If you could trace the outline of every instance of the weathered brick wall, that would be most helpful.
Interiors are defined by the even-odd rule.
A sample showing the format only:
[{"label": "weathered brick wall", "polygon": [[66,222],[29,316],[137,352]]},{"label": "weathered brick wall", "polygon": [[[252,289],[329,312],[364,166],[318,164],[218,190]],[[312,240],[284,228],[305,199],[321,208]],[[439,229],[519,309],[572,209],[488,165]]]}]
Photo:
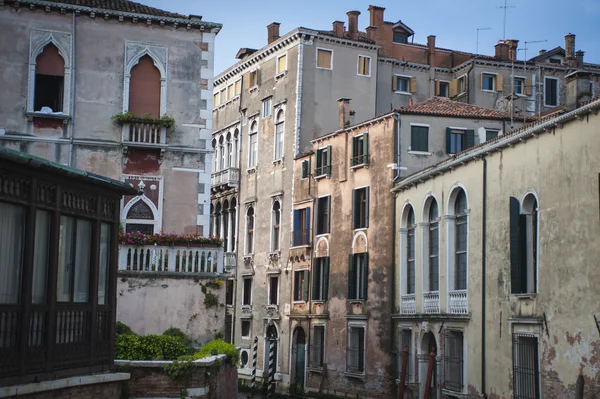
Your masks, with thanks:
[{"label": "weathered brick wall", "polygon": [[56,398],[65,399],[79,399],[83,398],[90,399],[120,399],[122,396],[122,388],[125,382],[121,381],[116,381],[114,382],[97,384],[71,387],[62,389],[55,390],[36,393],[27,395],[19,396],[19,398],[26,399],[52,399]]}]

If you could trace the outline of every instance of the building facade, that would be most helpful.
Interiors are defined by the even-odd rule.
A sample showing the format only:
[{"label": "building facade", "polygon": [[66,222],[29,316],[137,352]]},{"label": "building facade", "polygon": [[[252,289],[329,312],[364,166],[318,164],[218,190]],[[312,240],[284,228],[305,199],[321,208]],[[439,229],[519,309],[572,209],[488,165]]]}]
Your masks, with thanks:
[{"label": "building facade", "polygon": [[[510,398],[561,397],[574,396],[578,377],[585,383],[585,397],[596,395],[600,375],[595,357],[600,337],[595,317],[585,310],[593,301],[596,276],[588,266],[599,254],[593,239],[598,229],[598,163],[594,150],[599,146],[598,115],[600,101],[580,103],[575,110],[536,123],[495,139],[410,175],[395,185],[397,230],[395,242],[396,263],[393,319],[398,346],[408,351],[408,387],[422,396],[427,388],[433,396]],[[415,294],[408,297],[406,287]]]}]

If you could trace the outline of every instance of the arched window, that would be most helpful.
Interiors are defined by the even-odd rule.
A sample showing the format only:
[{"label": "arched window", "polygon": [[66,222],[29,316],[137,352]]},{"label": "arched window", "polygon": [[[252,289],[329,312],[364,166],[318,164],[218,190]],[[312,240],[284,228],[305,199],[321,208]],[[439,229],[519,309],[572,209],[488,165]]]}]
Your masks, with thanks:
[{"label": "arched window", "polygon": [[416,256],[415,239],[416,227],[415,214],[412,205],[407,204],[402,211],[400,234],[400,246],[401,250],[400,259],[400,313],[405,314],[416,314],[415,284],[415,261]]},{"label": "arched window", "polygon": [[251,125],[249,135],[249,146],[248,167],[253,168],[257,166],[258,146],[258,125],[255,120]]},{"label": "arched window", "polygon": [[407,245],[405,254],[407,259],[406,260],[407,267],[406,290],[406,294],[415,294],[415,232],[416,228],[415,217],[412,207],[409,208],[407,219]]},{"label": "arched window", "polygon": [[154,66],[154,62],[150,56],[144,55],[135,66],[131,69],[131,73],[129,91],[129,112],[139,116],[143,116],[149,114],[154,118],[160,118],[161,75],[159,70]]},{"label": "arched window", "polygon": [[225,169],[226,151],[225,153],[224,139],[222,135],[219,140],[219,147],[220,159],[219,170],[223,170]]},{"label": "arched window", "polygon": [[125,229],[126,233],[135,233],[140,232],[146,234],[154,234],[156,225],[154,212],[146,202],[139,198],[129,209],[126,214]]},{"label": "arched window", "polygon": [[235,129],[234,133],[233,142],[233,152],[232,163],[232,167],[237,168],[238,166],[238,152],[239,144],[238,146],[239,140],[239,130]]},{"label": "arched window", "polygon": [[50,43],[44,49],[36,58],[34,103],[34,111],[41,111],[43,107],[49,107],[52,112],[63,112],[65,63],[57,47]]},{"label": "arched window", "polygon": [[223,227],[222,231],[223,247],[227,252],[228,245],[230,226],[229,203],[227,200],[225,200],[222,207],[222,219]]},{"label": "arched window", "polygon": [[280,251],[280,234],[281,212],[281,207],[279,201],[274,201],[272,208],[272,220],[271,243],[271,252]]},{"label": "arched window", "polygon": [[252,254],[253,252],[254,225],[254,210],[252,206],[250,206],[247,211],[246,216],[246,254]]},{"label": "arched window", "polygon": [[234,157],[233,150],[233,146],[232,142],[231,133],[227,133],[227,156],[226,167],[228,168],[233,167],[233,155]]},{"label": "arched window", "polygon": [[217,142],[216,139],[213,139],[212,143],[213,151],[213,173],[215,173],[219,171],[218,166],[218,159],[219,159]]},{"label": "arched window", "polygon": [[276,118],[275,130],[274,141],[274,159],[281,159],[283,156],[283,150],[284,140],[283,142],[284,134],[284,110],[278,110]]},{"label": "arched window", "polygon": [[215,215],[214,213],[215,224],[214,235],[216,236],[220,236],[221,230],[221,204],[219,203],[218,202],[215,208]]},{"label": "arched window", "polygon": [[236,199],[232,198],[230,206],[230,213],[232,222],[230,246],[230,248],[231,253],[236,251],[236,244],[237,236],[236,238],[237,226],[236,227],[237,219],[237,212],[236,205],[237,207]]},{"label": "arched window", "polygon": [[455,243],[455,267],[454,290],[465,290],[467,287],[467,240],[468,232],[467,209],[467,203],[466,196],[463,190],[459,189],[455,202],[454,210],[455,214],[455,232],[456,236]]},{"label": "arched window", "polygon": [[538,239],[538,201],[534,193],[529,193],[524,196],[523,200],[519,203],[518,198],[510,197],[510,244],[511,266],[511,292],[515,294],[528,294],[537,292],[537,269],[539,244]]},{"label": "arched window", "polygon": [[432,199],[429,207],[428,220],[428,278],[428,283],[427,290],[430,292],[435,292],[439,291],[439,213],[436,199]]},{"label": "arched window", "polygon": [[468,277],[468,206],[466,192],[460,187],[456,187],[450,194],[447,208],[449,212],[447,227],[447,246],[448,250],[447,265],[448,297],[447,305],[449,314],[468,314],[468,295],[467,291]]}]

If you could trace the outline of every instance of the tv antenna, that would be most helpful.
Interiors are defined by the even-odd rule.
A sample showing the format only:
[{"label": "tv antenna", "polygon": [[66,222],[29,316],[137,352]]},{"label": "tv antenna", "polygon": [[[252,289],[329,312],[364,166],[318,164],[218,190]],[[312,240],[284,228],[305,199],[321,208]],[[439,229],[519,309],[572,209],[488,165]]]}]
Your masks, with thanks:
[{"label": "tv antenna", "polygon": [[537,43],[547,42],[547,40],[535,40],[533,41],[525,41],[524,43],[524,47],[523,49],[519,49],[519,51],[524,51],[524,59],[525,63],[527,61],[527,57],[526,55],[528,48],[527,46],[528,44]]},{"label": "tv antenna", "polygon": [[508,0],[505,0],[504,2],[504,6],[499,6],[496,8],[500,8],[504,9],[504,14],[503,33],[503,40],[506,40],[506,25],[507,9],[510,8],[515,8],[515,6],[509,6],[507,3]]},{"label": "tv antenna", "polygon": [[478,52],[478,43],[479,31],[486,30],[491,30],[491,28],[489,27],[486,27],[482,28],[477,28],[477,32],[476,45],[476,51],[475,53],[477,56]]}]

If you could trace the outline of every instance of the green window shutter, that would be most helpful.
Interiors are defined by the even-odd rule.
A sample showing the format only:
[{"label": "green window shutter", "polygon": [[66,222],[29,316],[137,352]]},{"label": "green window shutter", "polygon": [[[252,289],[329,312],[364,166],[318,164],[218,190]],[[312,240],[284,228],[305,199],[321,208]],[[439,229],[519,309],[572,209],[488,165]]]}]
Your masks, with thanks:
[{"label": "green window shutter", "polygon": [[363,288],[363,292],[361,298],[365,300],[367,300],[368,296],[368,282],[369,258],[368,253],[364,253],[364,263],[362,280],[363,282],[362,286]]},{"label": "green window shutter", "polygon": [[302,162],[302,178],[307,178],[308,176],[308,161],[306,160]]},{"label": "green window shutter", "polygon": [[293,298],[295,301],[299,300],[299,295],[298,293],[299,289],[299,285],[300,273],[296,272],[294,276],[294,289]]},{"label": "green window shutter", "polygon": [[474,134],[474,130],[467,130],[466,133],[466,145],[464,149],[473,147],[475,144]]},{"label": "green window shutter", "polygon": [[306,270],[303,272],[304,276],[304,280],[302,296],[302,300],[304,301],[308,301],[309,283],[309,272],[310,271]]},{"label": "green window shutter", "polygon": [[418,132],[415,126],[411,126],[411,150],[415,151],[418,147]]},{"label": "green window shutter", "polygon": [[348,258],[348,299],[358,299],[356,298],[355,289],[355,284],[356,280],[354,271],[355,267],[354,262],[354,257],[351,253]]},{"label": "green window shutter", "polygon": [[521,254],[520,243],[521,242],[520,235],[520,221],[521,217],[520,212],[520,204],[518,199],[514,197],[510,197],[509,203],[510,217],[510,252],[511,274],[511,293],[522,293],[521,289],[523,276],[521,276],[521,267],[520,263],[521,259],[520,252]]},{"label": "green window shutter", "polygon": [[356,157],[358,154],[358,141],[359,143],[358,137],[353,137],[352,140],[352,157]]},{"label": "green window shutter", "polygon": [[368,133],[365,133],[363,137],[363,155],[365,155],[365,156],[369,154],[368,149],[369,151],[368,144],[369,140],[369,136]]},{"label": "green window shutter", "polygon": [[427,127],[425,128],[423,128],[422,135],[423,151],[428,152],[428,138],[429,128]]},{"label": "green window shutter", "polygon": [[326,229],[326,233],[330,233],[331,231],[330,227],[331,213],[331,196],[328,196],[326,202],[327,219],[326,224],[327,222]]},{"label": "green window shutter", "polygon": [[358,223],[357,222],[357,205],[358,207],[357,200],[357,190],[353,188],[352,195],[352,219],[351,223],[353,228],[357,228]]},{"label": "green window shutter", "polygon": [[447,154],[451,154],[451,141],[452,139],[451,128],[446,128],[446,152]]},{"label": "green window shutter", "polygon": [[326,257],[325,259],[324,257],[323,269],[324,267],[323,274],[323,283],[322,281],[323,287],[323,300],[328,300],[328,293],[329,277],[330,261],[330,257]]},{"label": "green window shutter", "polygon": [[322,150],[317,150],[316,159],[316,163],[315,176],[317,176],[321,174],[321,173],[316,170],[322,166]]},{"label": "green window shutter", "polygon": [[366,199],[365,204],[365,226],[363,227],[368,227],[369,225],[369,218],[370,198],[370,189],[371,188],[367,187],[365,189],[365,195]]},{"label": "green window shutter", "polygon": [[318,287],[320,287],[320,271],[321,265],[320,258],[315,258],[314,262],[313,263],[313,271],[312,292],[312,300],[319,300],[319,291]]},{"label": "green window shutter", "polygon": [[331,166],[332,148],[330,144],[328,147],[327,145],[327,174],[330,175],[331,173]]}]

